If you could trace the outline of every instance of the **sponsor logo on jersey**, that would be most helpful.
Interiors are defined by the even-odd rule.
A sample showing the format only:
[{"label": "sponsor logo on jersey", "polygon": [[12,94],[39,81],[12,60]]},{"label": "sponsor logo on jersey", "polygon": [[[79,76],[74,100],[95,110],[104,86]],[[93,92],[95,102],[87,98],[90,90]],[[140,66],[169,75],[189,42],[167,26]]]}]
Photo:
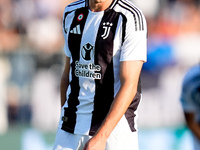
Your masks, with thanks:
[{"label": "sponsor logo on jersey", "polygon": [[91,58],[95,57],[94,56],[94,46],[93,46],[89,43],[88,43],[84,45],[81,51],[81,56],[82,54],[83,59],[88,61],[92,59]]},{"label": "sponsor logo on jersey", "polygon": [[108,22],[104,22],[103,25],[104,33],[100,36],[104,39],[105,39],[109,36],[110,30],[113,24]]},{"label": "sponsor logo on jersey", "polygon": [[78,15],[77,20],[80,21],[82,20],[84,16],[82,12],[81,14]]},{"label": "sponsor logo on jersey", "polygon": [[86,64],[82,63],[81,63],[78,61],[76,61],[75,64],[75,76],[78,77],[83,77],[97,79],[101,79],[101,73],[98,73],[101,71],[101,67],[100,65],[96,65],[93,63]]},{"label": "sponsor logo on jersey", "polygon": [[84,45],[81,51],[81,55],[84,60],[86,60],[85,63],[81,63],[78,61],[75,62],[75,76],[78,77],[83,77],[95,79],[101,79],[101,75],[100,70],[101,72],[101,67],[100,65],[96,65],[91,61],[94,57],[94,46],[93,46],[89,43],[88,43]]},{"label": "sponsor logo on jersey", "polygon": [[78,25],[75,27],[71,30],[70,29],[70,33],[75,34],[79,34],[80,35],[81,34],[80,25]]}]

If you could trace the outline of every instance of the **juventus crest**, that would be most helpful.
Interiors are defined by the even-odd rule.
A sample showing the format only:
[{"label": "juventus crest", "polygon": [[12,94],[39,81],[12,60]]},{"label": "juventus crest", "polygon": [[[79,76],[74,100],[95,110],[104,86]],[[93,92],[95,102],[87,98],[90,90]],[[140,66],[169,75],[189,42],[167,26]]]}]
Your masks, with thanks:
[{"label": "juventus crest", "polygon": [[103,25],[104,33],[100,36],[104,39],[106,39],[108,36],[110,32],[110,30],[113,24],[108,22],[106,24],[104,21]]}]

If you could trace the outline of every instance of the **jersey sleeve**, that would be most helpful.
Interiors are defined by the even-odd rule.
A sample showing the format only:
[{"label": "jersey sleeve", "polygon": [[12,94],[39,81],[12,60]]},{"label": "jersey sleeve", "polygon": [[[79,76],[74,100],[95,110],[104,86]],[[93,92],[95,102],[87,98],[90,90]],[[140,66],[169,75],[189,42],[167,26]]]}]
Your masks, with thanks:
[{"label": "jersey sleeve", "polygon": [[127,16],[127,20],[125,32],[125,36],[123,44],[121,50],[121,54],[120,61],[140,60],[141,60],[145,62],[147,61],[147,29],[146,20],[143,14],[141,12],[139,18],[134,18],[136,17],[132,14],[130,14]]},{"label": "jersey sleeve", "polygon": [[63,29],[64,43],[65,41],[64,48],[63,49],[66,56],[71,57],[71,53],[68,47],[68,35],[69,31],[68,31],[69,29],[69,25],[67,20],[68,18],[67,19],[68,14],[69,14],[67,10],[68,10],[68,7],[66,7],[64,11],[63,18]]}]

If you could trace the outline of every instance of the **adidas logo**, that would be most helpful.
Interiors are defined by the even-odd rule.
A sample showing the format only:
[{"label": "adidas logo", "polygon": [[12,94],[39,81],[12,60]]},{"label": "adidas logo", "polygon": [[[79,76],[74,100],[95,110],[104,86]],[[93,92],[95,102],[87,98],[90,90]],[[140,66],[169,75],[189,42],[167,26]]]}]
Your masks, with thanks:
[{"label": "adidas logo", "polygon": [[78,25],[71,30],[70,29],[70,33],[75,34],[81,34],[80,25]]}]

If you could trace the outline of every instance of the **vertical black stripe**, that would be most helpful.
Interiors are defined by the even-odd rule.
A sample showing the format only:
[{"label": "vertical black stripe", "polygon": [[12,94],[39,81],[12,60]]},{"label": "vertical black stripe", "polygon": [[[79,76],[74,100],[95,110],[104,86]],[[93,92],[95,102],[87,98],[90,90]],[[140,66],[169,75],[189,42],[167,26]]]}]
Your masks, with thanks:
[{"label": "vertical black stripe", "polygon": [[141,76],[139,76],[138,84],[137,88],[137,92],[142,93],[141,82]]},{"label": "vertical black stripe", "polygon": [[[93,135],[94,131],[100,126],[101,122],[106,116],[114,99],[114,82],[113,61],[113,46],[114,38],[119,18],[120,14],[115,12],[112,10],[107,10],[109,11],[105,11],[104,15],[101,21],[97,35],[95,46],[95,64],[101,66],[101,73],[102,77],[101,80],[95,80],[96,87],[96,91],[94,99],[94,108],[92,120],[92,127],[93,127],[90,131],[90,135]],[[104,30],[103,26],[105,26],[104,23],[112,23],[112,26],[110,30],[109,35],[106,39],[103,39],[101,35],[103,35],[105,30]]]},{"label": "vertical black stripe", "polygon": [[[77,29],[77,25],[80,25],[80,30],[81,34],[77,34],[77,32],[75,32],[69,33],[68,42],[69,47],[72,57],[71,69],[72,73],[72,81],[70,82],[71,92],[69,95],[68,102],[68,108],[65,108],[65,118],[62,127],[63,130],[73,133],[74,131],[75,126],[76,122],[76,113],[77,109],[76,107],[79,103],[79,102],[78,98],[80,89],[79,84],[79,78],[75,76],[75,62],[80,60],[80,46],[83,30],[88,14],[88,9],[82,8],[77,10],[76,9],[75,15],[70,28],[70,31],[72,31],[75,29]],[[81,20],[77,19],[80,14],[83,14],[83,19]]]},{"label": "vertical black stripe", "polygon": [[137,109],[139,105],[141,97],[141,94],[138,92],[137,92],[133,100],[129,106],[126,112],[125,111],[125,116],[128,122],[130,128],[132,132],[136,131],[135,124],[134,119],[135,121],[135,116],[136,116],[135,112]]}]

